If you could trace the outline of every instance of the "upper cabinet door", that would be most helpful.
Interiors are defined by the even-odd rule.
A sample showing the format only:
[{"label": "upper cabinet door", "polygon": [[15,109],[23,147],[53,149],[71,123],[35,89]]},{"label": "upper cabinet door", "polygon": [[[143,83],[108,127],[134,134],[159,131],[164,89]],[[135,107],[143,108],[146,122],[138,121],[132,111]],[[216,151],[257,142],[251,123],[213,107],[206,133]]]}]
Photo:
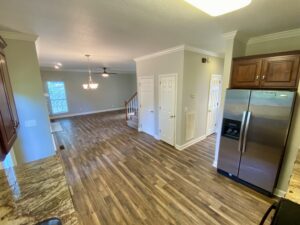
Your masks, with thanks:
[{"label": "upper cabinet door", "polygon": [[262,60],[260,59],[245,59],[241,60],[235,60],[233,61],[233,65],[231,81],[231,88],[258,88],[260,85],[260,79],[262,64]]},{"label": "upper cabinet door", "polygon": [[279,88],[286,89],[297,88],[298,84],[299,61],[299,55],[289,55],[285,56],[280,56],[267,58],[263,59],[263,70],[261,80],[261,87],[264,88],[273,88],[277,89]]},{"label": "upper cabinet door", "polygon": [[[8,90],[6,86],[5,77],[3,69],[3,66],[0,66],[0,106],[1,104],[0,111],[0,120],[1,146],[2,153],[0,158],[4,158],[5,153],[6,155],[12,146],[17,136],[16,131],[16,125],[14,120],[14,116],[11,108],[9,94],[8,95]],[[1,63],[3,63],[3,59],[1,59]]]},{"label": "upper cabinet door", "polygon": [[17,128],[19,124],[19,120],[17,112],[12,88],[10,78],[8,71],[6,59],[4,55],[0,53],[0,67],[2,67],[1,70],[3,72],[5,84],[9,100],[9,101],[14,118],[15,125]]}]

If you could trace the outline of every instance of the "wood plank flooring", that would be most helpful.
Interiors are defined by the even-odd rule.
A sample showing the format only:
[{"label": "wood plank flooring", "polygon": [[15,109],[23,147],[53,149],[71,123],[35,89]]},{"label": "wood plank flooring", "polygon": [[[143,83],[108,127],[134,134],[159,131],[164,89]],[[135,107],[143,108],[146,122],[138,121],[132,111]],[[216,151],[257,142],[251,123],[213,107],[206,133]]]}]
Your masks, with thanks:
[{"label": "wood plank flooring", "polygon": [[126,126],[125,117],[122,112],[105,113],[60,120],[64,131],[56,133],[56,137],[59,143],[64,145],[66,149],[60,152],[64,163],[67,180],[71,188],[74,204],[84,225],[117,225],[121,224],[140,225],[169,225],[173,224],[182,225],[212,225],[216,224],[257,225],[264,213],[274,200],[259,194],[218,174],[212,166],[215,142],[215,136],[210,136],[205,140],[192,146],[185,150],[179,151],[170,146],[147,135]]}]

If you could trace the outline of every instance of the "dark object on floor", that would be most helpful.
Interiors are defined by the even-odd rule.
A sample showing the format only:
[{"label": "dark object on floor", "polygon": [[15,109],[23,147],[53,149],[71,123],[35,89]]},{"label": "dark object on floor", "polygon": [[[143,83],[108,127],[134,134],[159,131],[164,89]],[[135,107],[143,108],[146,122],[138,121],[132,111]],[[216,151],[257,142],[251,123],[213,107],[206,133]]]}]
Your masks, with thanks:
[{"label": "dark object on floor", "polygon": [[61,221],[57,218],[50,218],[52,219],[48,219],[37,224],[35,225],[62,225]]},{"label": "dark object on floor", "polygon": [[59,148],[60,150],[64,150],[65,149],[64,145],[60,145]]},{"label": "dark object on floor", "polygon": [[300,205],[289,200],[285,199],[280,199],[279,203],[275,203],[268,209],[261,222],[260,221],[260,225],[263,225],[271,211],[274,209],[275,211],[274,217],[272,219],[271,225],[300,225],[299,214],[300,216]]}]

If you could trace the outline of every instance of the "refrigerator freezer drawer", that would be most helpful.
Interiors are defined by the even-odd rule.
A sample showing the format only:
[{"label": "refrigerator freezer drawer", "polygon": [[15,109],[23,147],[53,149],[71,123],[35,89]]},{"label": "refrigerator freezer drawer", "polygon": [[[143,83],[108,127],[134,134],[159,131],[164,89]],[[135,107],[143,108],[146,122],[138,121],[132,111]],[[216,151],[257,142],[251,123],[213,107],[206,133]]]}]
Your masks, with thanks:
[{"label": "refrigerator freezer drawer", "polygon": [[237,176],[238,174],[240,158],[240,153],[238,149],[239,144],[237,140],[226,137],[221,137],[221,140],[222,150],[220,150],[219,155],[218,165],[218,169],[220,169],[227,172],[232,175]]}]

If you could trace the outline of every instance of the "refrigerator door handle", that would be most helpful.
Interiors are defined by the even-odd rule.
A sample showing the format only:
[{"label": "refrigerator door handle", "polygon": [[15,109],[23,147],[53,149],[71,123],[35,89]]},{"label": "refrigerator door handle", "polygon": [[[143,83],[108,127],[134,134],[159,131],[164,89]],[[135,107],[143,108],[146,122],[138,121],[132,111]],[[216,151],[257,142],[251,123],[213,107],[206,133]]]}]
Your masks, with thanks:
[{"label": "refrigerator door handle", "polygon": [[246,124],[245,130],[244,134],[243,141],[242,153],[245,153],[246,149],[247,139],[249,126],[251,117],[251,112],[248,112],[248,114]]},{"label": "refrigerator door handle", "polygon": [[243,114],[241,126],[240,131],[240,137],[238,147],[238,151],[241,152],[243,140],[243,136],[244,132],[245,122],[247,114],[247,111],[244,111]]}]

